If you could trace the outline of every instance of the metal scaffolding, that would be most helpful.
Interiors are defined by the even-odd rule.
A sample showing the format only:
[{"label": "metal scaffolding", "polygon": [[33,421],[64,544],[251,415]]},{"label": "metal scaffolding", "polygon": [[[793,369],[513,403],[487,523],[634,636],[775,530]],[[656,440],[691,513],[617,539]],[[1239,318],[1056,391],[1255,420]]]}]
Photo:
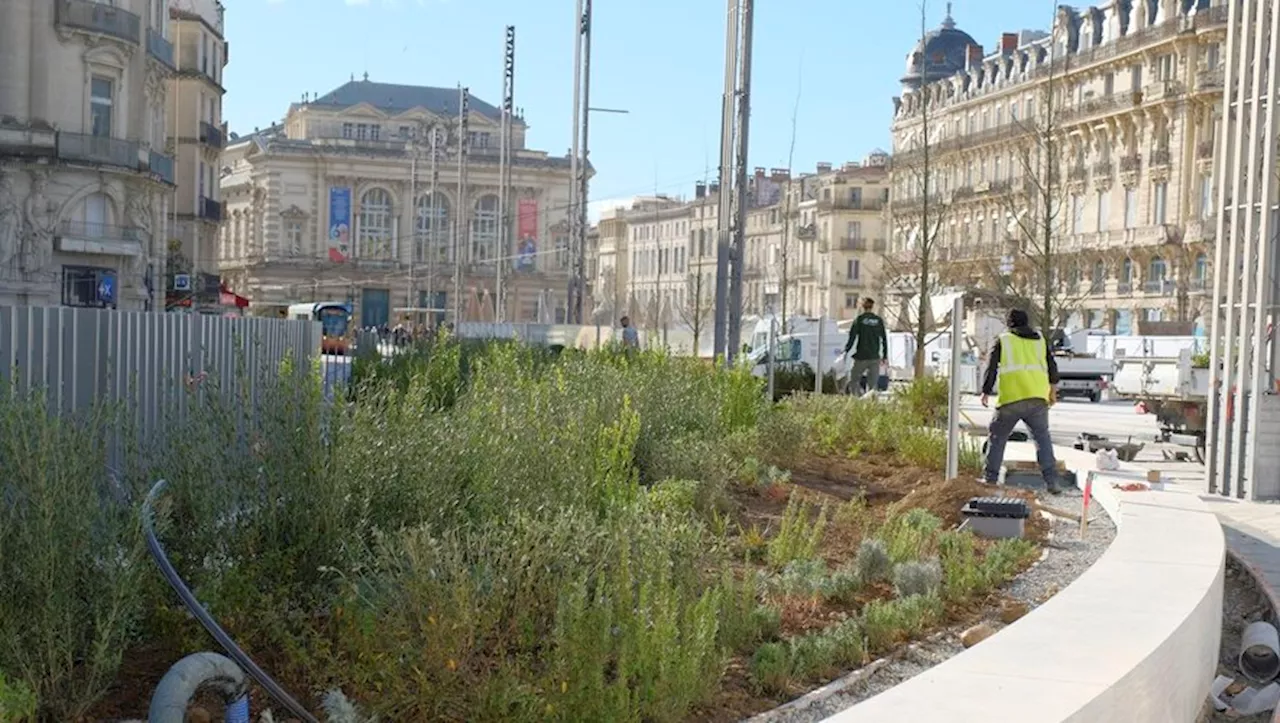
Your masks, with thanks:
[{"label": "metal scaffolding", "polygon": [[1280,225],[1280,187],[1277,182],[1276,134],[1276,93],[1280,84],[1280,0],[1230,2],[1224,85],[1224,110],[1216,140],[1217,207],[1221,209],[1217,221],[1212,322],[1206,471],[1208,492],[1252,500],[1280,498],[1280,481],[1274,471],[1280,456],[1280,405],[1276,384],[1280,348],[1271,340],[1271,326],[1280,295],[1277,288],[1278,232]]}]

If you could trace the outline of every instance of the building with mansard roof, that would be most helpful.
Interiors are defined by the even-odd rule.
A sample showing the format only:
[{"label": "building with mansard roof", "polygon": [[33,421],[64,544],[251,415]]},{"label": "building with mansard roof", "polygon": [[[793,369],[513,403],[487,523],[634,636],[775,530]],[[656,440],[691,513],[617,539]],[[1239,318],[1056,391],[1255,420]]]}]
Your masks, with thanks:
[{"label": "building with mansard roof", "polygon": [[[518,113],[511,121],[511,185],[506,203],[500,201],[500,109],[476,97],[467,98],[465,184],[460,190],[460,90],[376,82],[366,77],[291,104],[281,124],[231,139],[222,160],[221,186],[227,220],[217,245],[222,277],[249,299],[257,313],[272,314],[295,302],[346,300],[355,306],[355,321],[362,326],[393,324],[410,317],[416,321],[452,321],[455,298],[463,321],[563,321],[570,270],[568,210],[571,158],[526,147],[527,124]],[[504,309],[498,315],[499,282]]]}]

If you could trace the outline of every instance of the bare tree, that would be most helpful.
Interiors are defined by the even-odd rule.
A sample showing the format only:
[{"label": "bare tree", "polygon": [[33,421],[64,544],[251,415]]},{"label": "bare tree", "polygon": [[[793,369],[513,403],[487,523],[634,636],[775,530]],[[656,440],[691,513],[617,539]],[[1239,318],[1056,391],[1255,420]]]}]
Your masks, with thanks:
[{"label": "bare tree", "polygon": [[903,309],[903,320],[915,342],[914,373],[918,378],[924,375],[927,344],[942,333],[930,309],[930,296],[941,290],[942,279],[938,272],[941,252],[941,235],[951,202],[940,193],[941,172],[934,166],[931,109],[931,89],[927,83],[927,59],[923,54],[927,33],[927,1],[920,4],[920,54],[914,60],[921,72],[921,87],[909,101],[919,113],[918,129],[911,135],[908,147],[892,160],[893,176],[905,180],[906,197],[897,201],[891,220],[891,234],[906,242],[891,245],[883,258],[886,275],[898,279],[898,288],[909,287],[919,295]]},{"label": "bare tree", "polygon": [[712,310],[714,300],[703,275],[700,270],[694,269],[688,276],[686,283],[686,290],[684,302],[675,306],[676,313],[680,321],[690,329],[693,337],[693,351],[695,356],[699,354],[701,336],[706,329],[709,315]]},{"label": "bare tree", "polygon": [[1069,160],[1067,151],[1072,150],[1064,138],[1063,128],[1069,109],[1064,80],[1069,72],[1070,54],[1059,53],[1060,44],[1051,36],[1045,77],[1035,95],[1036,107],[1024,109],[1022,116],[1012,120],[1014,147],[1008,158],[1008,178],[994,177],[992,192],[999,197],[1006,227],[992,230],[1005,235],[1000,259],[984,253],[991,266],[981,274],[987,289],[1007,306],[1017,305],[1030,311],[1034,323],[1047,330],[1062,326],[1082,305],[1089,287],[1082,283],[1083,272],[1077,254],[1067,251],[1062,237],[1080,232],[1083,205],[1082,188],[1085,175],[1083,150],[1076,146]]},{"label": "bare tree", "polygon": [[791,282],[789,265],[792,240],[792,223],[794,170],[793,166],[797,132],[798,113],[802,89],[802,81],[798,78],[797,91],[791,122],[791,135],[787,165],[787,182],[784,192],[783,215],[783,229],[779,251],[780,261],[780,280],[779,289],[781,328],[780,334],[787,334],[788,302]]}]

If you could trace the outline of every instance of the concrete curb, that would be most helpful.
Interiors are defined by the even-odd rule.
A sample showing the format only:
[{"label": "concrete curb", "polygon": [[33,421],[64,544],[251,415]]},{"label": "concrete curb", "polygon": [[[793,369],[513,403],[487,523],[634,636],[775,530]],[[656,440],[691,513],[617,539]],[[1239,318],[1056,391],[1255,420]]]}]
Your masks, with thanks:
[{"label": "concrete curb", "polygon": [[[1059,447],[1055,451],[1077,474],[1078,485],[1092,477],[1094,497],[1112,516],[1118,526],[1116,539],[1095,565],[1051,599],[993,637],[895,687],[827,719],[839,723],[915,723],[922,720],[944,720],[950,723],[1054,722],[1089,723],[1164,723],[1195,720],[1203,707],[1217,663],[1221,629],[1225,544],[1222,526],[1200,497],[1175,490],[1120,492],[1111,484],[1131,482],[1144,471],[1128,464],[1115,474],[1092,470],[1095,456]],[[1011,444],[1009,460],[1033,453],[1027,444],[1017,454]]]},{"label": "concrete curb", "polygon": [[[1243,569],[1253,578],[1256,585],[1270,605],[1272,613],[1271,617],[1273,622],[1280,618],[1280,594],[1266,582],[1266,578],[1261,569],[1255,564],[1234,549],[1228,544],[1226,548],[1226,555]],[[1271,719],[1272,723],[1280,723],[1280,707],[1274,710]],[[1223,526],[1242,534],[1248,534],[1243,531],[1237,529],[1232,525],[1224,522]]]}]

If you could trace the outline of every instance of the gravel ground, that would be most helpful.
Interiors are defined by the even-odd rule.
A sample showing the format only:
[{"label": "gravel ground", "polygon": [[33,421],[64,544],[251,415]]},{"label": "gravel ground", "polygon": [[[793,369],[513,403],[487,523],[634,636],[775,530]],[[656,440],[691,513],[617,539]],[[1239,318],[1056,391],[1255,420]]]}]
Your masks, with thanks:
[{"label": "gravel ground", "polygon": [[[1262,687],[1258,684],[1248,682],[1239,672],[1237,664],[1243,630],[1249,623],[1261,620],[1274,620],[1269,603],[1258,589],[1252,577],[1228,557],[1224,589],[1223,612],[1223,625],[1217,674],[1228,676],[1254,687]],[[1206,702],[1205,712],[1200,719],[1200,723],[1269,723],[1271,716],[1270,712],[1249,716],[1236,716],[1214,710],[1212,704]]]},{"label": "gravel ground", "polygon": [[[813,693],[814,700],[803,699],[751,719],[752,723],[804,723],[823,720],[863,700],[867,699],[899,684],[963,651],[960,636],[964,629],[945,630],[910,646],[883,660],[874,662],[827,688],[844,687],[834,694]],[[1079,522],[1054,518],[1045,557],[1004,588],[1008,597],[1033,609],[1074,580],[1093,564],[1109,546],[1115,535],[1115,526],[1100,506],[1093,505],[1085,540],[1079,540]],[[1062,496],[1044,498],[1045,504],[1064,511],[1079,512],[1081,497],[1080,491],[1067,489]],[[997,630],[1004,626],[995,617],[995,610],[985,622]]]}]

